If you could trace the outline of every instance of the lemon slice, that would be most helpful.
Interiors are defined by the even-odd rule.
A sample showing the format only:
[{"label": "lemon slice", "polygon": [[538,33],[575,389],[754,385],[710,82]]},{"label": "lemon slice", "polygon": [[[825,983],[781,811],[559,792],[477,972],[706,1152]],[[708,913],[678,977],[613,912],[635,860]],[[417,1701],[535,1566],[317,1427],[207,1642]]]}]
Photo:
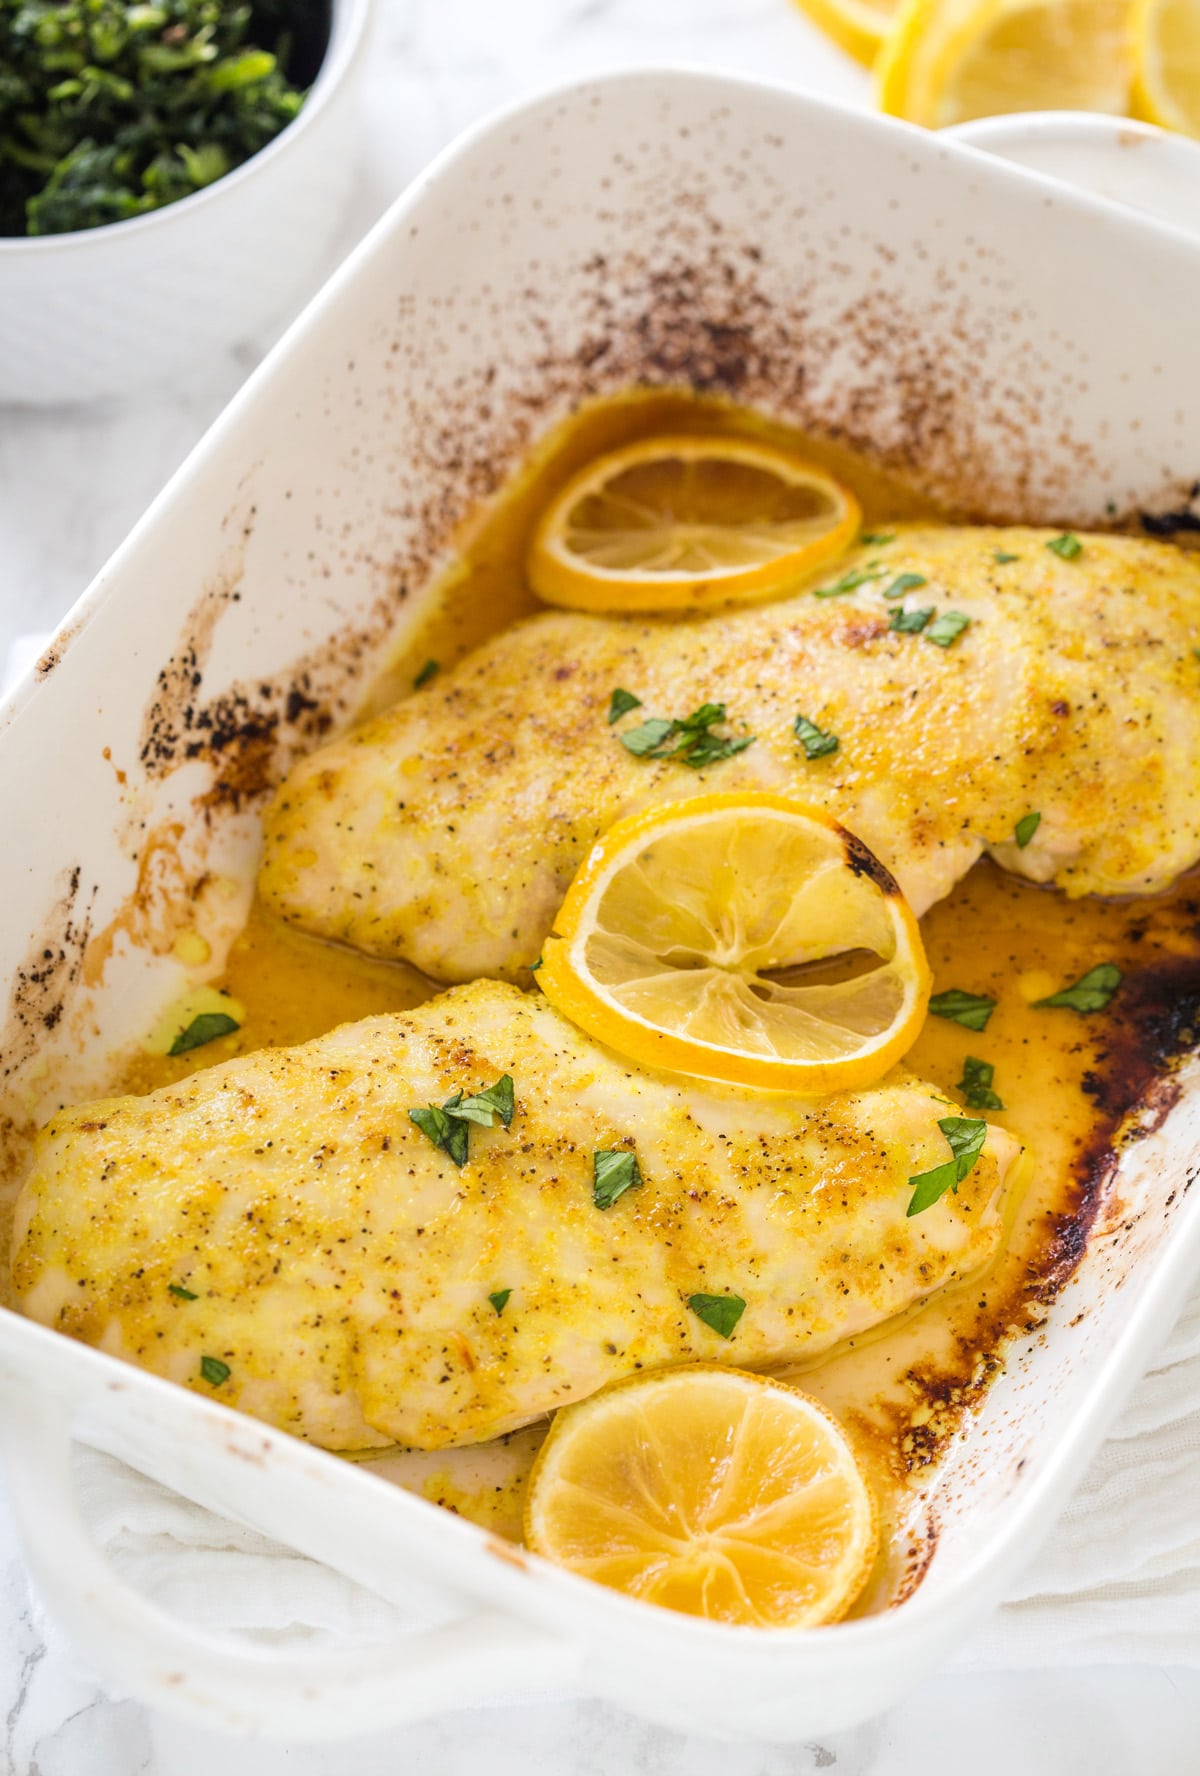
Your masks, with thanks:
[{"label": "lemon slice", "polygon": [[883,1074],[915,1040],[925,1013],[931,982],[915,917],[889,874],[860,842],[820,810],[767,793],[713,794],[650,809],[615,824],[594,847],[576,875],[545,945],[537,979],[549,1001],[589,1034],[638,1063],[695,1075],[807,1096],[864,1085]]},{"label": "lemon slice", "polygon": [[648,611],[775,596],[817,566],[848,548],[858,532],[861,513],[852,495],[816,465],[766,444],[734,438],[684,436],[648,438],[592,461],[570,480],[538,522],[528,561],[528,577],[536,594],[550,604],[585,610]]},{"label": "lemon slice", "polygon": [[893,22],[898,8],[898,0],[797,0],[797,4],[828,37],[867,68],[872,65],[888,30]]},{"label": "lemon slice", "polygon": [[709,1620],[769,1628],[810,1627],[838,1620],[862,1591],[878,1549],[877,1505],[841,1428],[820,1404],[793,1387],[726,1367],[690,1365],[633,1378],[559,1411],[532,1472],[527,1495],[525,1535],[531,1549],[556,1563],[635,1598]]},{"label": "lemon slice", "polygon": [[944,127],[980,117],[1020,111],[1076,109],[1122,114],[1128,110],[1134,69],[1128,0],[906,0],[882,49],[876,71],[878,100],[882,110],[928,127]]},{"label": "lemon slice", "polygon": [[1136,65],[1133,105],[1134,114],[1161,126],[1200,137],[1200,0],[1138,0],[1133,17]]}]

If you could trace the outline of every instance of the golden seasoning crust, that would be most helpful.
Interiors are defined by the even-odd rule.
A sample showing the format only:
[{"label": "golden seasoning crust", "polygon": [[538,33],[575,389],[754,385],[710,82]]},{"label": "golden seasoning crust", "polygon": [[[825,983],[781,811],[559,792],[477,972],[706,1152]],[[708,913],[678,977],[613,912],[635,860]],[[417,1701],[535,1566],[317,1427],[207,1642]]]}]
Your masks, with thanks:
[{"label": "golden seasoning crust", "polygon": [[[512,977],[535,960],[567,885],[591,842],[619,816],[710,788],[780,790],[828,807],[887,863],[918,913],[944,895],[986,849],[1006,867],[1074,894],[1152,893],[1200,858],[1200,661],[1200,562],[1161,542],[1088,535],[1074,560],[1055,554],[1047,530],[899,526],[892,540],[863,549],[813,582],[831,585],[848,568],[878,568],[880,575],[847,595],[819,600],[808,592],[776,605],[682,621],[542,614],[503,632],[394,709],[299,763],[268,812],[261,892],[272,909],[307,930],[385,957],[404,957],[437,978]],[[704,770],[630,755],[616,737],[650,715],[682,717],[708,699],[726,702],[733,733],[756,736],[748,750]],[[949,648],[888,628],[895,608],[957,610],[972,620]],[[797,712],[840,738],[837,752],[810,762],[792,730]],[[635,692],[643,706],[609,727],[609,698],[617,685]],[[1042,815],[1033,841],[1019,849],[1013,828],[1031,810]],[[891,603],[882,594],[902,572],[926,581]]]},{"label": "golden seasoning crust", "polygon": [[[428,1448],[489,1439],[640,1367],[697,1357],[758,1366],[815,1354],[986,1265],[1002,1242],[1001,1196],[1018,1148],[999,1128],[956,1194],[908,1220],[909,1176],[947,1160],[944,1095],[896,1075],[872,1090],[804,1103],[627,1070],[534,997],[482,981],[412,1011],[348,1024],[302,1047],[243,1056],[143,1098],[118,1098],[62,1112],[43,1130],[17,1215],[13,1277],[21,1307],[33,1317],[335,1450],[403,1443]],[[460,1170],[409,1120],[408,1109],[489,1084],[504,1071],[516,1080],[517,1111],[510,1129],[472,1127],[469,1162]],[[633,1145],[645,1180],[603,1212],[592,1203],[592,1153]],[[747,1306],[728,1344],[686,1308],[690,1293],[739,1294]],[[230,1370],[215,1387],[200,1372],[204,1356]],[[500,1314],[488,1296],[512,1291]]]}]

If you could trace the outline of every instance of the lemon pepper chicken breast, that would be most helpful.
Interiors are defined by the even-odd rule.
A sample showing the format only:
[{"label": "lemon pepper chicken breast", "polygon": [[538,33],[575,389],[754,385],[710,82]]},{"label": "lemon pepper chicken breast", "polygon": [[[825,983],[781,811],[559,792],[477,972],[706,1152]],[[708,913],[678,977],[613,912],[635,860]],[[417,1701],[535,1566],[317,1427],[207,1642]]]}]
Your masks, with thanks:
[{"label": "lemon pepper chicken breast", "polygon": [[[865,578],[845,595],[816,597],[810,589],[783,602],[685,620],[609,618],[547,612],[507,630],[395,708],[299,763],[268,813],[261,891],[269,906],[301,927],[383,957],[404,957],[441,981],[509,976],[535,961],[566,887],[591,842],[621,815],[708,788],[781,790],[828,808],[890,867],[918,914],[946,893],[985,850],[1007,868],[1075,894],[1146,893],[1162,888],[1200,856],[1200,664],[1200,562],[1167,544],[1108,535],[1058,543],[1050,531],[909,527],[848,559]],[[726,704],[730,736],[754,738],[749,747],[698,772],[675,759],[634,756],[619,736],[649,717],[684,718],[706,701]],[[837,751],[810,759],[793,728],[798,713],[838,740]],[[642,705],[609,726],[610,697],[620,686]],[[921,610],[961,613],[970,625],[933,625],[916,628]],[[1041,816],[1034,837],[1021,849],[1013,831],[1032,812]],[[813,584],[832,586],[845,571],[835,567]]]},{"label": "lemon pepper chicken breast", "polygon": [[[344,1025],[305,1046],[238,1057],[145,1097],[118,1098],[63,1111],[44,1130],[17,1211],[13,1275],[20,1306],[39,1320],[336,1450],[399,1443],[430,1448],[491,1438],[640,1367],[691,1357],[756,1366],[818,1353],[988,1264],[1001,1243],[1003,1198],[1018,1146],[994,1126],[977,1164],[932,1209],[908,1219],[911,1175],[946,1162],[945,1096],[895,1073],[871,1089],[808,1102],[628,1070],[535,997],[498,982],[476,982],[407,1012]],[[488,1085],[507,1072],[516,1085],[510,1126],[474,1127],[462,1169],[410,1119],[409,1110]],[[593,1153],[635,1150],[642,1178],[603,1210],[593,1200]],[[690,1296],[735,1294],[746,1306],[727,1342],[688,1306]]]}]

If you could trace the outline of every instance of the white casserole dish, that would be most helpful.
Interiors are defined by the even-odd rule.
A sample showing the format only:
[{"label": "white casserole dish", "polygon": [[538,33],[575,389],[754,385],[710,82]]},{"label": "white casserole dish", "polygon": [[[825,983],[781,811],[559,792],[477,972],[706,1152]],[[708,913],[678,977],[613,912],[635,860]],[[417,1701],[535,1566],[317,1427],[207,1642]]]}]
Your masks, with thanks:
[{"label": "white casserole dish", "polygon": [[[453,527],[572,401],[639,380],[718,389],[839,437],[980,515],[1087,525],[1113,512],[1178,510],[1200,471],[1200,412],[1178,390],[1200,296],[1200,243],[908,127],[737,80],[662,72],[614,77],[525,104],[452,148],[393,210],[262,367],[97,581],[0,718],[0,783],[5,821],[3,966],[14,985],[0,1050],[7,1116],[24,1127],[101,1082],[108,1050],[146,1027],[146,1007],[174,993],[170,909],[206,870],[236,876],[247,894],[257,845],[253,794],[327,719],[346,720],[394,634],[409,627]],[[6,1312],[0,1312],[1,1435],[8,1487],[37,1584],[88,1660],[131,1693],[214,1726],[293,1738],[357,1733],[521,1687],[570,1683],[688,1731],[795,1740],[846,1727],[886,1707],[937,1662],[1029,1559],[1174,1313],[1200,1258],[1200,1070],[1188,1060],[1147,1102],[1140,1135],[1111,1170],[1079,1268],[1031,1327],[927,1489],[919,1586],[887,1614],[825,1630],[765,1633],[712,1626],[637,1604],[542,1564],[374,1476]],[[432,1624],[393,1646],[306,1659],[188,1630],[126,1588],[91,1546],[71,1490],[71,1438],[108,1448],[147,1473],[344,1571]],[[187,827],[180,874],[139,868],[170,821]],[[120,914],[141,948],[120,939],[97,979],[97,937]]]}]

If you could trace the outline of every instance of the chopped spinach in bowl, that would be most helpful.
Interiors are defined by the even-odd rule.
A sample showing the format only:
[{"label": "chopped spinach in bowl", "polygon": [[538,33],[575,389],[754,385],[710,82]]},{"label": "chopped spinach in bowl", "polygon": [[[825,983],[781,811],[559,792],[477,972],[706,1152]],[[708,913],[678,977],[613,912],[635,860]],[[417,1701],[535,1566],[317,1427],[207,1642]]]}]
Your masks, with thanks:
[{"label": "chopped spinach in bowl", "polygon": [[237,4],[212,0],[0,0],[0,235],[50,235],[86,229],[144,214],[209,185],[264,147],[300,110],[306,94],[293,78],[312,79],[328,33],[323,0],[266,0]]}]

